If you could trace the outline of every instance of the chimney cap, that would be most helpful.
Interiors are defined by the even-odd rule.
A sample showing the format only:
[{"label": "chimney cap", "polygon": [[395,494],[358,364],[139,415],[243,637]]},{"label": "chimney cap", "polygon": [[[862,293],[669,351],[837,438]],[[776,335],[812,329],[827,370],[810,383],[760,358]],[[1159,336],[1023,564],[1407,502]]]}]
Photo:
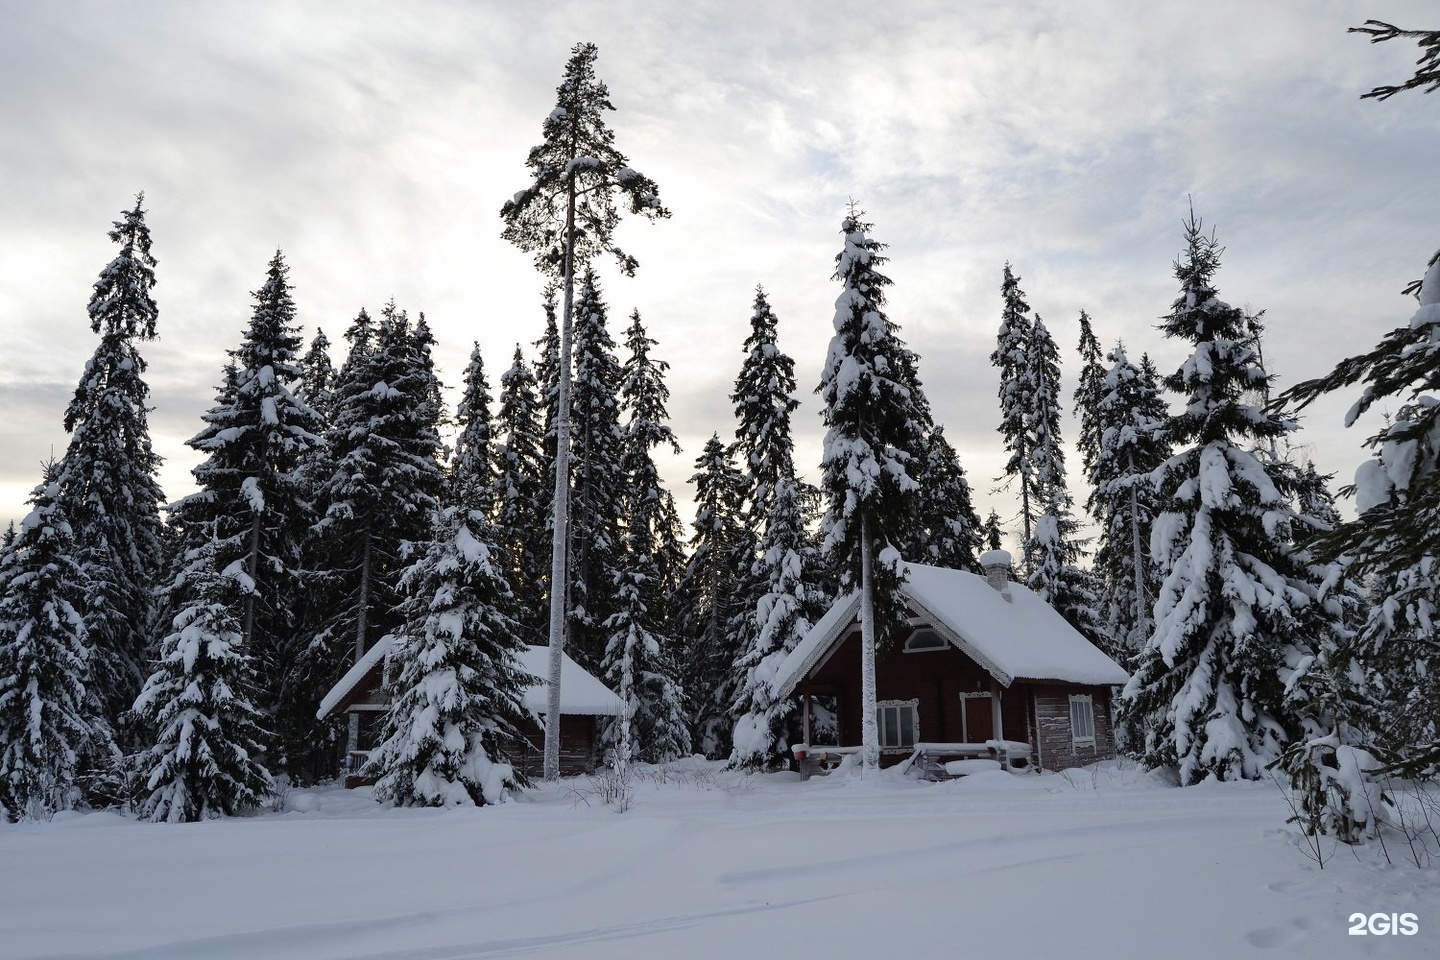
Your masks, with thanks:
[{"label": "chimney cap", "polygon": [[985,552],[977,559],[982,568],[987,569],[991,567],[1004,567],[1008,568],[1012,566],[1012,556],[1008,551],[1000,549]]}]

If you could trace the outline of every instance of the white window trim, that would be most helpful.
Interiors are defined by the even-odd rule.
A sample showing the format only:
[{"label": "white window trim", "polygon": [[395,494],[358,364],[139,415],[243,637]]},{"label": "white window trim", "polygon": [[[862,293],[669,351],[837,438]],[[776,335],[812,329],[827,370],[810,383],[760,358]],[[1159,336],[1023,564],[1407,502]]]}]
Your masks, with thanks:
[{"label": "white window trim", "polygon": [[[903,646],[903,653],[925,653],[942,652],[950,648],[950,643],[946,638],[931,626],[923,624],[915,627],[911,634],[906,640]],[[912,647],[911,644],[917,634],[925,630],[940,641],[939,645],[920,647]]]},{"label": "white window trim", "polygon": [[[1093,695],[1081,695],[1071,694],[1069,698],[1069,712],[1073,745],[1092,745],[1096,744]],[[1083,704],[1085,713],[1080,716],[1088,718],[1089,732],[1088,736],[1081,736],[1076,727],[1076,707]]]},{"label": "white window trim", "polygon": [[[914,743],[919,742],[918,698],[909,700],[885,700],[876,702],[877,716],[877,732],[881,738],[881,749],[885,752],[908,752],[914,749]],[[883,740],[883,726],[880,722],[880,714],[886,708],[909,708],[912,719],[912,730],[914,737],[910,745],[899,744],[886,746]]]}]

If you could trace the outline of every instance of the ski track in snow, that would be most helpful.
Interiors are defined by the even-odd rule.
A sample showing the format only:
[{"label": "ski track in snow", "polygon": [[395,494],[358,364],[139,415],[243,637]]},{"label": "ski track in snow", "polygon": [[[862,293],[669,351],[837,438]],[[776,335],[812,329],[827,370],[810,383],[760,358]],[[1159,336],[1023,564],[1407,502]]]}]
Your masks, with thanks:
[{"label": "ski track in snow", "polygon": [[[484,811],[384,811],[357,793],[325,792],[325,811],[169,828],[135,824],[107,814],[0,830],[0,864],[49,865],[34,889],[0,880],[0,957],[51,960],[448,960],[524,956],[606,958],[776,956],[1029,958],[1056,952],[1118,960],[1207,957],[1440,957],[1440,878],[1435,871],[1378,867],[1341,853],[1321,871],[1299,851],[1277,792],[1260,783],[1165,789],[1138,776],[996,777],[947,784],[867,783],[836,777],[805,783],[778,777],[641,784],[629,814],[586,804],[570,788],[539,790],[522,802]],[[1421,916],[1420,937],[1349,937],[1345,920],[1351,912],[1408,911]],[[227,862],[234,909],[194,890],[208,866]],[[287,857],[314,882],[300,882],[282,864]],[[269,891],[243,886],[271,876]]]}]

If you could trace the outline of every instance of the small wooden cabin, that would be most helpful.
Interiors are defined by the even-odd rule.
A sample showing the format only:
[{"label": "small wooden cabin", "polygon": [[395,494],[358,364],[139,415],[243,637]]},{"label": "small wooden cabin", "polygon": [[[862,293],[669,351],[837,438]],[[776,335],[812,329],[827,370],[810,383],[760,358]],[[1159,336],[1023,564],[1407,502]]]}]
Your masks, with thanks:
[{"label": "small wooden cabin", "polygon": [[[369,649],[323,699],[316,716],[322,720],[345,713],[350,720],[349,742],[347,746],[346,786],[354,786],[362,782],[357,772],[377,745],[389,699],[385,686],[393,638],[386,636]],[[618,715],[622,706],[620,698],[572,659],[562,653],[560,739],[560,771],[563,776],[594,772],[600,761],[599,735],[601,721]],[[544,717],[548,709],[548,646],[526,646],[518,658],[521,669],[540,680],[525,690],[521,701],[531,720],[522,731],[529,749],[509,759],[515,767],[533,778],[541,777],[543,764]]]},{"label": "small wooden cabin", "polygon": [[[910,616],[908,629],[876,657],[876,690],[882,766],[916,757],[918,747],[933,745],[932,755],[981,756],[1004,743],[1015,762],[1055,771],[1114,757],[1112,689],[1129,679],[1123,669],[1065,621],[1047,602],[1010,578],[1010,555],[993,550],[982,557],[986,576],[910,563],[902,589]],[[861,684],[859,594],[839,599],[780,665],[773,683],[778,697],[801,695],[807,748],[811,739],[811,708],[814,698],[833,698],[838,748],[843,752],[861,745]]]}]

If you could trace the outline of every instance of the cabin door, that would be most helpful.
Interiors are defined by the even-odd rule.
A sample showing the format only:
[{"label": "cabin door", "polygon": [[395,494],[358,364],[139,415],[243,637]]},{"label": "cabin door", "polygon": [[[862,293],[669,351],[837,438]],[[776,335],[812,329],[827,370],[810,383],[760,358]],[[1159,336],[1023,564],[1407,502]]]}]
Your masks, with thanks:
[{"label": "cabin door", "polygon": [[971,743],[981,743],[994,738],[991,693],[981,694],[961,694],[961,701],[963,710],[964,742]]}]

